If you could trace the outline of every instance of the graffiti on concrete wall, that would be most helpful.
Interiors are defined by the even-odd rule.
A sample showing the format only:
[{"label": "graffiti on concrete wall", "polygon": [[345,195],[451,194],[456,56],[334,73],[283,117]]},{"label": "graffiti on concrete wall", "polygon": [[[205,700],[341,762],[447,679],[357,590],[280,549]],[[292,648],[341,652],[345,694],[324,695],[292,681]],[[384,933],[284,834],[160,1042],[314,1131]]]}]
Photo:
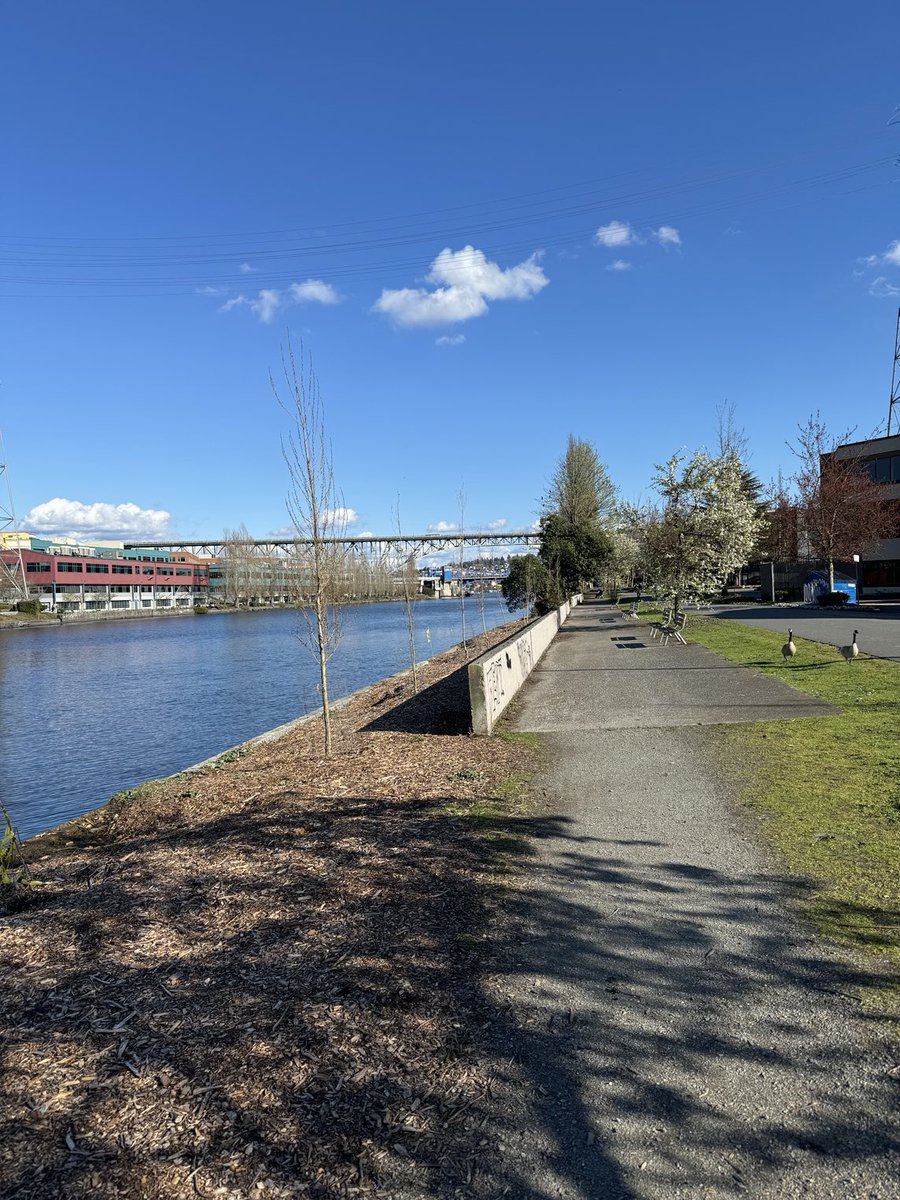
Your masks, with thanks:
[{"label": "graffiti on concrete wall", "polygon": [[503,665],[502,656],[499,656],[486,665],[484,672],[484,680],[485,694],[488,712],[491,719],[504,708],[503,699],[505,693],[503,675]]},{"label": "graffiti on concrete wall", "polygon": [[522,679],[526,678],[531,672],[533,665],[533,656],[531,640],[527,635],[519,639],[516,645],[516,650],[518,655]]},{"label": "graffiti on concrete wall", "polygon": [[485,697],[489,718],[493,722],[506,705],[508,694],[514,694],[520,684],[533,670],[533,650],[530,636],[524,635],[508,649],[499,654],[484,666],[484,685]]}]

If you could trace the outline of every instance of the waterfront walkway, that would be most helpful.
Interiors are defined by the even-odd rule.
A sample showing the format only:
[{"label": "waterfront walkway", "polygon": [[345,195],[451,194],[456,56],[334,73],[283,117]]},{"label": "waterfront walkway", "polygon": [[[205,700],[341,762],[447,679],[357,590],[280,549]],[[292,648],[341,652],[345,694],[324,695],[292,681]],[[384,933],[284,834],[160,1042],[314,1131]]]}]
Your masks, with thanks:
[{"label": "waterfront walkway", "polygon": [[897,1124],[898,1050],[854,999],[866,976],[838,962],[811,934],[791,906],[800,882],[781,876],[736,802],[735,765],[723,768],[721,722],[815,717],[830,710],[782,683],[730,665],[702,647],[660,646],[641,625],[599,603],[576,609],[524,690],[512,727],[540,733],[548,758],[539,780],[544,829],[515,905],[513,946],[490,986],[506,1009],[508,1075],[500,1099],[504,1179],[515,1198],[599,1200],[721,1200],[739,1195],[759,1200],[895,1200],[900,1193],[900,1143]]}]

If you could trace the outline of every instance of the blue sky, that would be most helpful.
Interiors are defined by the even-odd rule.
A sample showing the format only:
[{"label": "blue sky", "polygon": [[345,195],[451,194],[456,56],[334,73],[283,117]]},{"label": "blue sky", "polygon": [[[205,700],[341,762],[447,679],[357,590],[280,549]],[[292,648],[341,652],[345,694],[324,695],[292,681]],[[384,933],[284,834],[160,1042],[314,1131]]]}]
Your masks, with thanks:
[{"label": "blue sky", "polygon": [[885,422],[900,280],[900,86],[889,62],[900,32],[897,3],[614,4],[229,3],[128,5],[88,2],[19,5],[0,50],[2,189],[0,193],[0,419],[18,512],[28,527],[106,537],[208,537],[243,521],[257,537],[286,527],[286,481],[278,443],[286,423],[268,387],[286,337],[302,339],[320,378],[338,480],[357,531],[389,532],[397,494],[406,531],[458,523],[463,492],[465,526],[529,527],[570,432],[594,443],[625,498],[648,498],[653,465],[677,450],[715,443],[716,406],[732,401],[763,480],[792,465],[784,440],[817,407],[836,432],[853,425],[862,437]]}]

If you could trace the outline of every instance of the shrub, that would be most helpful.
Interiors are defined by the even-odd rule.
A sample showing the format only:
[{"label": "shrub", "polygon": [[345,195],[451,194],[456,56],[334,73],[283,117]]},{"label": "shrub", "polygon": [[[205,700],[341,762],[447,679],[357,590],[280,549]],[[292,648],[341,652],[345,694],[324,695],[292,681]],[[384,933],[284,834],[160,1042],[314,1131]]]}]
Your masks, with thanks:
[{"label": "shrub", "polygon": [[36,616],[41,614],[42,610],[41,600],[35,599],[29,600],[21,600],[16,602],[16,611],[22,614],[32,615]]},{"label": "shrub", "polygon": [[195,615],[204,615],[208,614],[209,610],[208,606],[200,605],[195,605],[193,609]]},{"label": "shrub", "polygon": [[840,591],[821,593],[818,598],[818,603],[820,607],[828,607],[837,608],[843,606],[849,601],[849,597],[847,593]]}]

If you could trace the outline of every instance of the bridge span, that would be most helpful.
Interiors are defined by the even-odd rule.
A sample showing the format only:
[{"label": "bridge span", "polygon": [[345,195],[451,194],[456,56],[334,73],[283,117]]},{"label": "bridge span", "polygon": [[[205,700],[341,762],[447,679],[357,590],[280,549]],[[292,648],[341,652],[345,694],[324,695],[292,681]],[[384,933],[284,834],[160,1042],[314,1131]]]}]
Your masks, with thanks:
[{"label": "bridge span", "polygon": [[[476,549],[494,548],[509,551],[536,547],[540,541],[540,533],[531,530],[506,532],[486,531],[447,531],[413,534],[348,536],[320,539],[325,544],[346,547],[349,553],[355,549],[372,554],[383,554],[390,550],[404,557],[414,554],[418,556],[460,550],[467,546]],[[224,557],[234,543],[222,537],[215,539],[200,538],[178,541],[124,542],[125,549],[181,550],[209,557]],[[264,557],[288,556],[294,548],[313,546],[312,538],[273,537],[264,539],[240,539],[241,548]]]}]

